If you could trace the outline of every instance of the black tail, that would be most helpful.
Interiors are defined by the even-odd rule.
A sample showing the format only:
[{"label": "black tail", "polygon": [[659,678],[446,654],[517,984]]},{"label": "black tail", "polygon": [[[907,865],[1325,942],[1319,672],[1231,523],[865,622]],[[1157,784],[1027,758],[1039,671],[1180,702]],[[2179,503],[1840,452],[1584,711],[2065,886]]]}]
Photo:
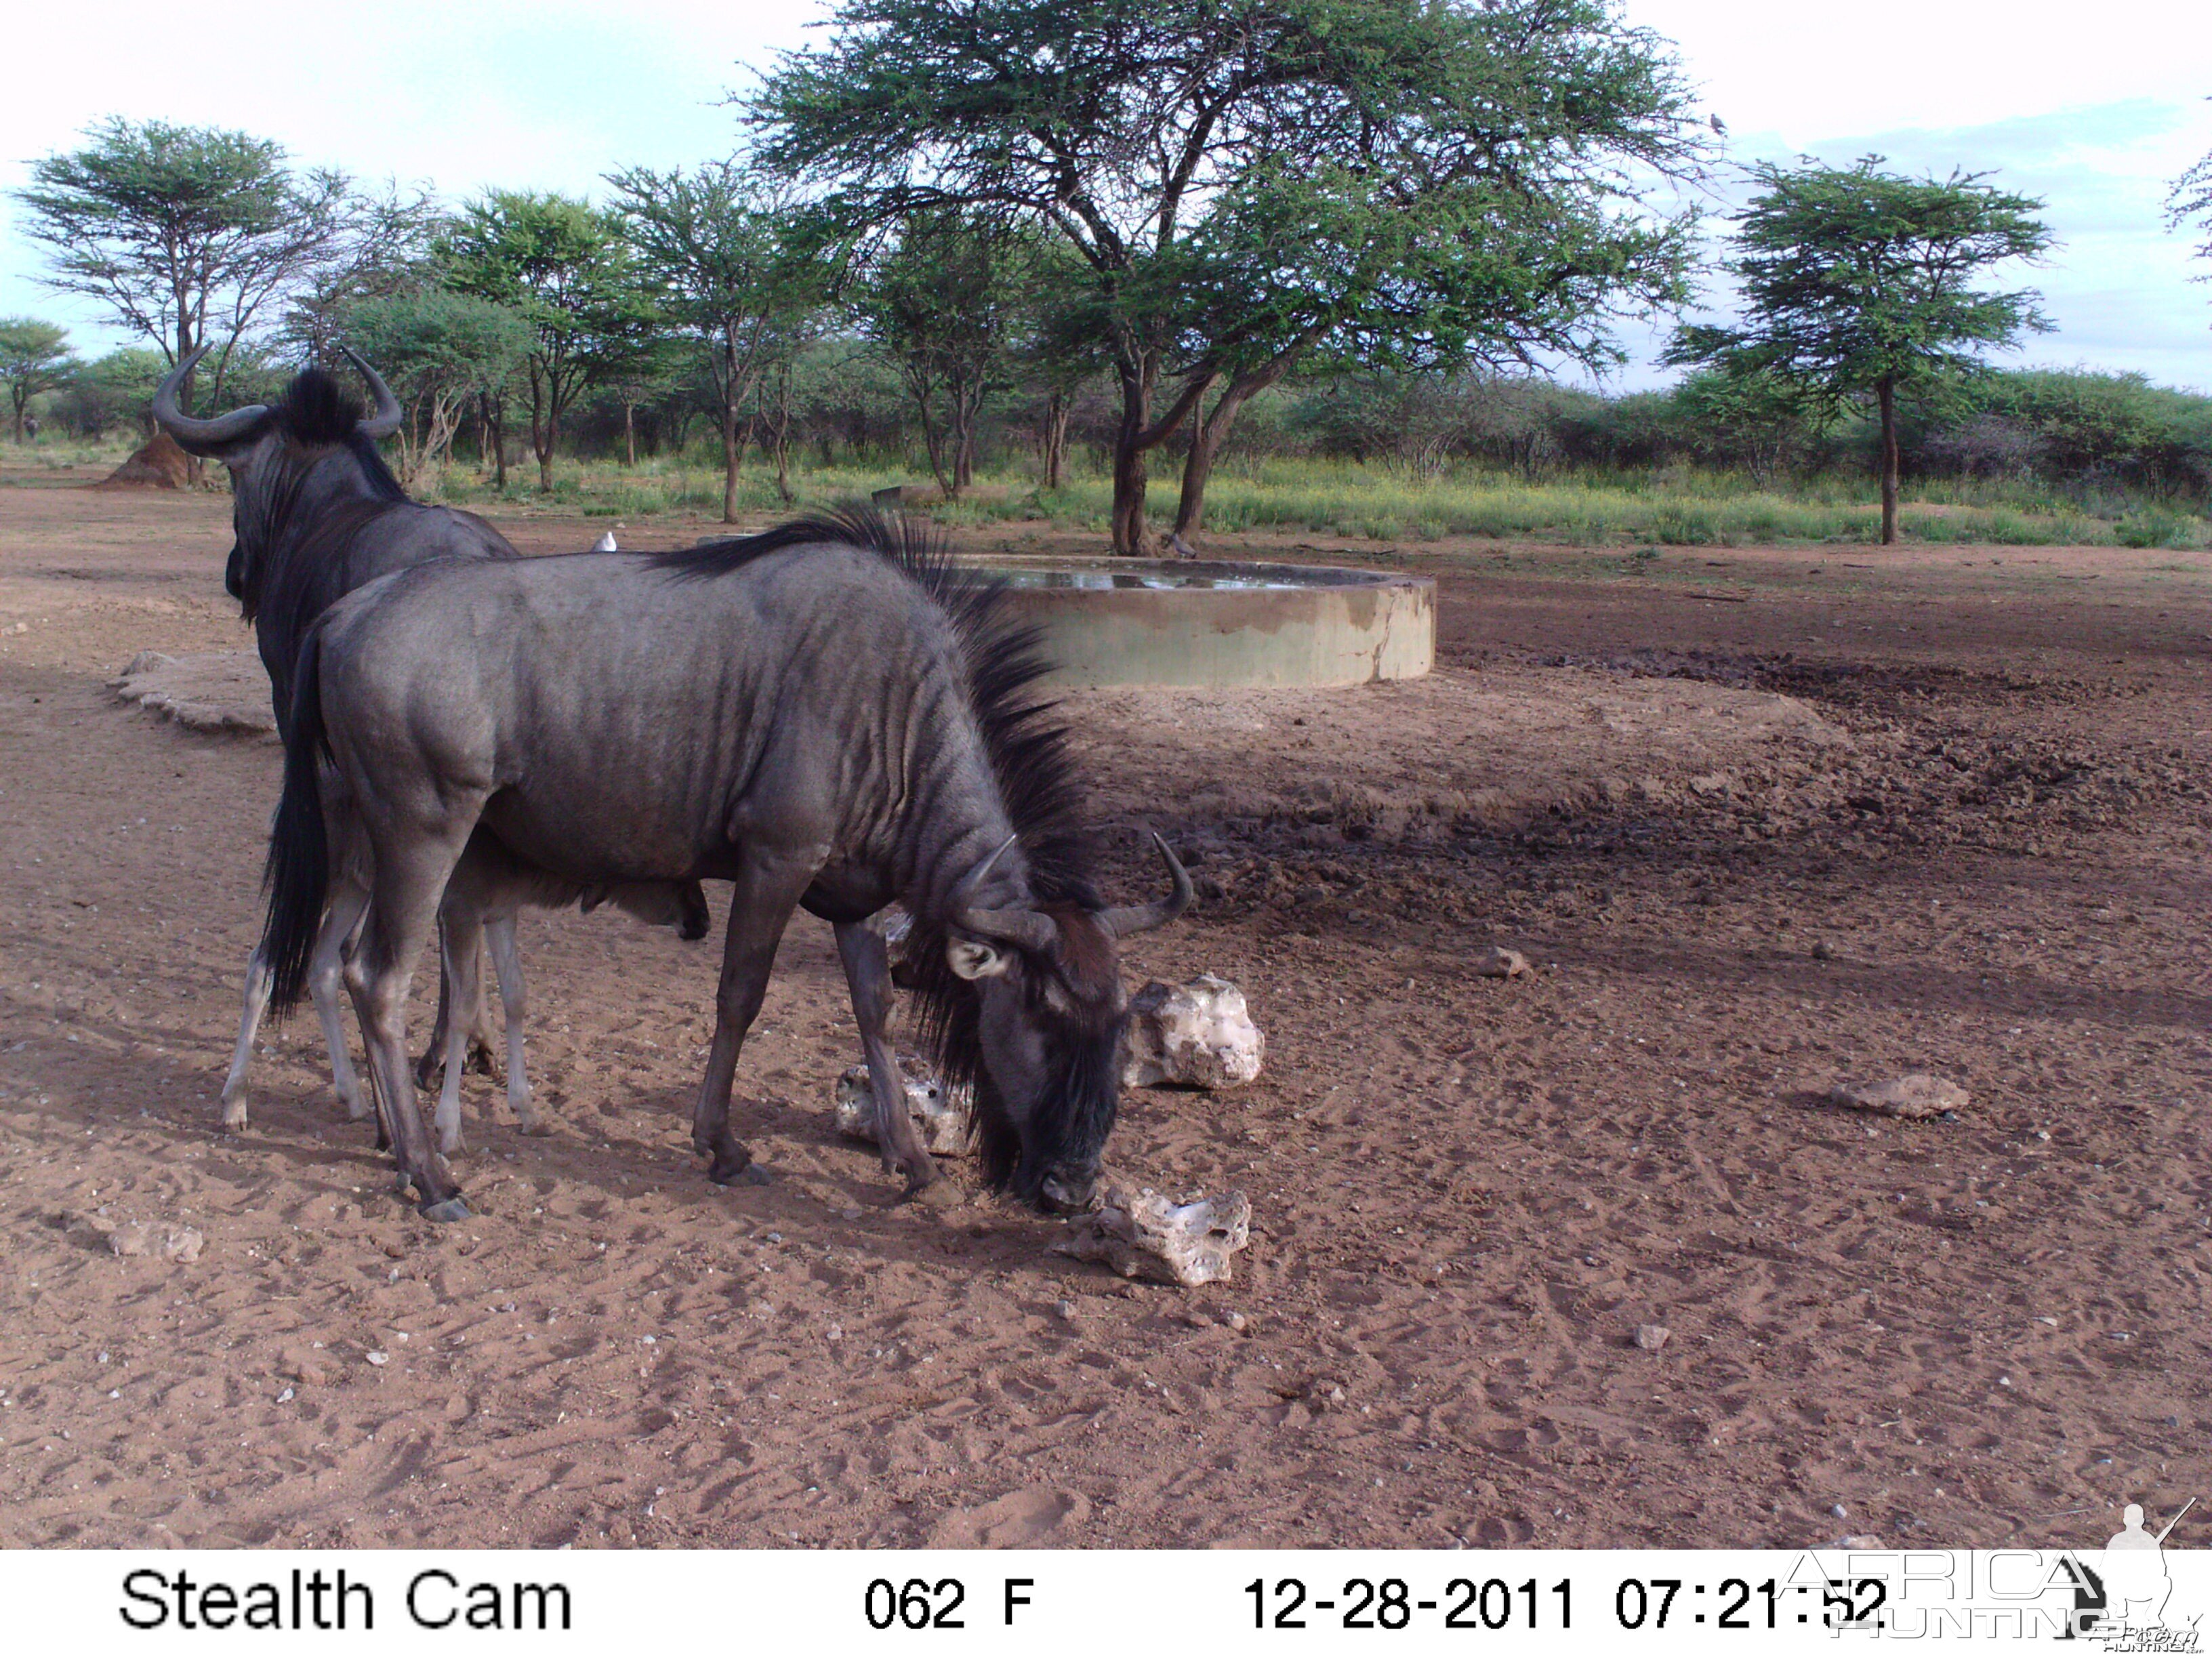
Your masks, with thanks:
[{"label": "black tail", "polygon": [[329,878],[329,857],[318,769],[326,747],[321,702],[319,656],[322,629],[312,627],[302,644],[295,671],[283,793],[273,825],[264,882],[270,900],[259,951],[272,974],[271,1006],[280,1013],[295,1006],[302,992],[325,907]]}]

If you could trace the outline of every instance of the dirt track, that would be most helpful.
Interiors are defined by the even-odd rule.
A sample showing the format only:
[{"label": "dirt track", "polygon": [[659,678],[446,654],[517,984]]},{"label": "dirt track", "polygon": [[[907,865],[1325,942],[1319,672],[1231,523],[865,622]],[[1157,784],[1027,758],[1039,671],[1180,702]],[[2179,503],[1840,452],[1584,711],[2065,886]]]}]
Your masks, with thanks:
[{"label": "dirt track", "polygon": [[[535,1074],[557,1136],[516,1135],[489,1079],[472,1079],[464,1182],[479,1220],[435,1230],[392,1199],[386,1167],[331,1107],[310,1019],[272,1036],[246,1135],[215,1127],[277,758],[265,739],[190,732],[117,702],[105,682],[138,650],[235,650],[250,643],[220,589],[227,501],[0,487],[0,1544],[1518,1544],[2084,1543],[2114,1530],[2105,1508],[2212,1493],[2211,1133],[2212,556],[2079,550],[1668,550],[1659,558],[1468,543],[1406,552],[1442,586],[1441,671],[1423,684],[1301,696],[1094,696],[1076,707],[1125,885],[1150,884],[1138,827],[1165,829],[1200,860],[1201,911],[1133,950],[1132,981],[1216,970],[1243,984],[1270,1040],[1268,1074],[1238,1095],[1130,1094],[1113,1160],[1166,1187],[1248,1189],[1261,1229],[1234,1284],[1190,1294],[1129,1286],[1045,1253],[1055,1227],[988,1200],[915,1210],[828,1123],[829,1085],[857,1053],[825,928],[798,924],[739,1074],[740,1117],[773,1185],[713,1189],[687,1150],[684,1118],[708,1024],[714,956],[607,913],[528,921]],[[1973,1091],[1962,1121],[1899,1125],[1820,1106],[1833,1080],[1924,1067]],[[106,1229],[198,1229],[197,1262],[114,1255]],[[508,527],[527,550],[586,545],[605,525],[527,519]],[[1532,981],[1473,979],[1468,957],[1495,939],[1537,961]],[[1398,558],[1253,538],[1270,556]],[[1672,1330],[1658,1353],[1632,1345],[1641,1322]]]}]

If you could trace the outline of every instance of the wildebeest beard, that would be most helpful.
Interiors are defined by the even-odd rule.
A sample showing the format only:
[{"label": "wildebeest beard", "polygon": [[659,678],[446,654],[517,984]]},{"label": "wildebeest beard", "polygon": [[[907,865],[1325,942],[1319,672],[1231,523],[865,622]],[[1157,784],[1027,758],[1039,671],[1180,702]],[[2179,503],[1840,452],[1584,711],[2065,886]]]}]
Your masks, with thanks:
[{"label": "wildebeest beard", "polygon": [[[905,945],[904,981],[914,992],[917,1034],[948,1088],[972,1090],[979,1158],[988,1185],[1036,1206],[1046,1178],[1058,1170],[1083,1174],[1096,1165],[1116,1120],[1121,1048],[1126,1022],[1114,951],[1087,911],[1096,904],[1045,907],[1060,924],[1065,948],[1048,959],[1024,954],[1023,980],[1026,1012],[1048,1037],[1047,1084],[1024,1130],[1014,1124],[983,1054],[978,988],[951,971],[943,931],[918,917]],[[1073,1006],[1055,1007],[1048,997],[1048,984]]]}]

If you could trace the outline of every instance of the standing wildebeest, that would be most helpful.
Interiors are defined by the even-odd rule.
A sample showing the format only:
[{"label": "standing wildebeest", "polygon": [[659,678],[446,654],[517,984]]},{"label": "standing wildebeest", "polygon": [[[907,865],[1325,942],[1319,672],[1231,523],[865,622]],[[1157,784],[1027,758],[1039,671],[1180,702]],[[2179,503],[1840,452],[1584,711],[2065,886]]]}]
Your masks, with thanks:
[{"label": "standing wildebeest", "polygon": [[1090,1198],[1118,1103],[1117,1048],[1127,1014],[1115,940],[1172,919],[1190,902],[1190,883],[1163,842],[1171,896],[1144,907],[1105,908],[1094,888],[1065,737],[1029,695],[1043,668],[1031,633],[1001,623],[996,586],[964,580],[918,531],[855,510],[675,554],[600,555],[419,568],[375,583],[333,605],[302,646],[283,799],[271,837],[271,905],[263,945],[280,1006],[297,998],[328,878],[316,750],[326,750],[374,847],[374,892],[361,941],[345,971],[402,1162],[433,1219],[469,1213],[413,1110],[404,1047],[405,987],[458,858],[480,830],[532,866],[574,881],[721,878],[734,884],[713,1041],[692,1133],[716,1182],[734,1181],[751,1161],[727,1126],[735,1066],[791,913],[800,904],[834,924],[871,1071],[879,1143],[916,1191],[935,1175],[908,1114],[886,1034],[890,989],[884,942],[865,921],[896,898],[913,915],[906,960],[918,974],[923,1035],[949,1082],[973,1085],[988,1178],[1040,1207],[1078,1207]]},{"label": "standing wildebeest", "polygon": [[[413,502],[404,495],[375,447],[403,419],[398,399],[364,360],[347,351],[377,399],[368,416],[326,372],[311,368],[295,378],[277,405],[251,405],[210,420],[184,416],[176,404],[179,386],[207,348],[185,357],[159,386],[152,403],[155,417],[189,453],[223,461],[233,480],[234,543],[227,567],[225,586],[254,627],[282,734],[290,747],[291,675],[307,627],[339,596],[392,571],[435,560],[514,561],[517,551],[486,522],[472,514]],[[332,1064],[334,1088],[353,1118],[367,1113],[346,1046],[336,995],[343,950],[367,905],[367,883],[346,860],[315,946],[311,987]],[[513,939],[513,892],[483,893],[487,914],[465,918],[472,964],[477,923],[489,936],[506,1003],[510,1103],[529,1121],[520,1033],[523,988]],[[233,1130],[246,1127],[247,1066],[270,983],[264,957],[258,949],[249,964],[245,1003],[233,1062],[222,1091],[222,1121]],[[704,901],[695,887],[688,894],[618,892],[608,896],[647,921],[683,921],[694,939],[705,932]],[[481,1000],[473,994],[453,1024],[465,1038],[481,1022]],[[522,898],[556,902],[577,896],[528,890]],[[457,1100],[458,1074],[449,1057],[447,1097]],[[425,1068],[440,1053],[434,1042]]]}]

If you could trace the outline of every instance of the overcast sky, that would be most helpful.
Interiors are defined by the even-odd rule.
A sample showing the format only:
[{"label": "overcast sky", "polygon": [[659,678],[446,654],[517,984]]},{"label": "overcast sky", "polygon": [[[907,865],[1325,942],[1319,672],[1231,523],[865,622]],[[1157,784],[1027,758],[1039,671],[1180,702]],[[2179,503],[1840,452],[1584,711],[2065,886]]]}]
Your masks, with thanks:
[{"label": "overcast sky", "polygon": [[[25,9],[9,26],[10,59],[37,72],[15,75],[0,105],[0,191],[27,182],[29,165],[107,114],[233,127],[280,140],[298,161],[335,163],[364,177],[428,180],[452,198],[493,184],[592,191],[604,171],[633,163],[669,166],[727,154],[737,131],[722,95],[781,48],[799,44],[825,7],[799,0],[673,0],[620,8],[560,0],[392,0],[325,11],[286,0],[234,0],[216,12],[112,0],[88,14],[56,4]],[[2109,0],[2089,9],[1991,5],[1988,0],[1859,0],[1852,5],[1781,7],[1768,0],[1627,0],[1627,15],[1673,41],[1739,161],[1811,155],[1837,164],[1876,150],[1905,172],[1992,171],[1995,183],[2042,198],[2060,245],[2046,266],[2018,277],[2042,289],[2057,331],[2033,340],[2014,362],[2138,369],[2162,382],[2212,390],[2212,285],[2193,283],[2188,241],[2163,229],[2159,209],[2170,180],[2212,147],[2212,10],[2205,0]],[[12,202],[0,210],[0,313],[33,312],[70,325],[85,349],[118,342],[95,311],[40,290],[36,252],[16,234]],[[1624,386],[1654,384],[1655,335],[1635,331]]]}]

